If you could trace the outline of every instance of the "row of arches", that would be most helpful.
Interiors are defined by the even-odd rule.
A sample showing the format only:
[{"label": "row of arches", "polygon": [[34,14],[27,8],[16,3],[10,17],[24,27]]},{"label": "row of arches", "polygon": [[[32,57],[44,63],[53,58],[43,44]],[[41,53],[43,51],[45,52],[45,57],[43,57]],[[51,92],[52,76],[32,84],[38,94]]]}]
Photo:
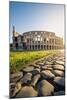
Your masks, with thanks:
[{"label": "row of arches", "polygon": [[46,50],[57,49],[61,49],[61,47],[59,46],[55,46],[51,45],[53,46],[49,45],[31,45],[27,48],[30,50]]}]

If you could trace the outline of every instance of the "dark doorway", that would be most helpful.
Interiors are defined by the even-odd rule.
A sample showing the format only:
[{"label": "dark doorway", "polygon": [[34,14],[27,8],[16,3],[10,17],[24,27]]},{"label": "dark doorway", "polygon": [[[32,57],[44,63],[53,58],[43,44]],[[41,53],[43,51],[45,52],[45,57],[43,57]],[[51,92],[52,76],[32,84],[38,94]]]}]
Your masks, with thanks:
[{"label": "dark doorway", "polygon": [[34,45],[32,45],[32,50],[34,50]]},{"label": "dark doorway", "polygon": [[38,45],[38,50],[40,50],[40,45]]},{"label": "dark doorway", "polygon": [[41,45],[41,50],[43,50],[43,45]]},{"label": "dark doorway", "polygon": [[51,51],[51,47],[50,45],[50,49]]},{"label": "dark doorway", "polygon": [[37,45],[35,45],[35,50],[37,50]]},{"label": "dark doorway", "polygon": [[16,36],[15,39],[16,43],[18,39],[17,38]]},{"label": "dark doorway", "polygon": [[16,49],[18,49],[18,43],[16,43]]},{"label": "dark doorway", "polygon": [[27,45],[24,41],[23,45],[23,49],[27,49]]}]

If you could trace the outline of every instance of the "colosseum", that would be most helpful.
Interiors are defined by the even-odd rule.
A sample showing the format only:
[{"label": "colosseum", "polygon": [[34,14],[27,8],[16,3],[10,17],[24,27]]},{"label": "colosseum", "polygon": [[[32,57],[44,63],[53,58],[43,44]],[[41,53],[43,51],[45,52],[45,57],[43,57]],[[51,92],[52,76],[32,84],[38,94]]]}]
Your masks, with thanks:
[{"label": "colosseum", "polygon": [[57,35],[53,32],[43,31],[32,31],[26,32],[21,35],[17,32],[16,33],[15,28],[13,25],[13,50],[46,50],[59,49],[63,49],[63,38],[56,36]]}]

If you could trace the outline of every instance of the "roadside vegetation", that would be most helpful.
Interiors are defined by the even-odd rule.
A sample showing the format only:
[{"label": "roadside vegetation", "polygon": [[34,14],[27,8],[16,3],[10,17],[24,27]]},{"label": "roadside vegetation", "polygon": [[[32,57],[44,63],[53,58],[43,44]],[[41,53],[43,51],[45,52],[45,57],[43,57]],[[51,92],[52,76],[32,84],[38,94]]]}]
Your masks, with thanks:
[{"label": "roadside vegetation", "polygon": [[50,55],[52,55],[56,54],[57,51],[55,50],[50,50],[46,51],[28,51],[16,52],[10,51],[10,69],[11,71],[16,70],[22,69],[25,65],[30,63],[34,61],[44,57],[44,58]]}]

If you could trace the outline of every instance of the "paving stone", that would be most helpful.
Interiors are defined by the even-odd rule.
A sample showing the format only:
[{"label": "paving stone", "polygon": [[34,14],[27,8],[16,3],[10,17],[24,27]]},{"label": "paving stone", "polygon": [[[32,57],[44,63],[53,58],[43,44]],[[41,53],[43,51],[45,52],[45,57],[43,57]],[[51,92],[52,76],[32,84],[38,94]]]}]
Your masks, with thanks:
[{"label": "paving stone", "polygon": [[59,57],[58,60],[64,62],[65,58],[64,60],[64,57]]},{"label": "paving stone", "polygon": [[32,87],[33,85],[34,87],[40,78],[40,74],[38,74],[34,76],[31,83]]},{"label": "paving stone", "polygon": [[56,57],[51,58],[54,60],[57,60],[59,58],[55,56]]},{"label": "paving stone", "polygon": [[55,69],[64,71],[64,66],[63,65],[55,64],[57,65],[53,65],[54,70]]},{"label": "paving stone", "polygon": [[10,75],[10,82],[16,82],[23,77],[23,73],[21,72],[17,72]]},{"label": "paving stone", "polygon": [[23,78],[21,79],[22,85],[24,83],[28,83],[29,84],[30,83],[32,78],[32,74],[30,73],[26,73],[28,74],[25,74]]},{"label": "paving stone", "polygon": [[[59,53],[54,56],[49,57],[46,59],[41,60],[36,62],[37,63],[33,63],[23,69],[23,72],[19,72],[11,74],[10,77],[10,97],[14,97],[14,96],[18,98],[23,97],[28,97],[43,96],[47,96],[52,95],[52,93],[55,95],[64,95],[65,93],[66,92],[62,90],[62,88],[66,87],[65,86],[65,82],[64,73],[65,68],[64,64],[65,58],[63,57],[64,55]],[[54,93],[54,86],[46,80],[50,80],[58,86],[62,86],[61,87],[61,91],[58,91]],[[37,87],[38,91],[38,93],[34,88],[32,87]],[[54,80],[51,80],[52,79]],[[17,82],[18,81],[20,82]],[[25,86],[26,85],[28,86]]]},{"label": "paving stone", "polygon": [[40,68],[40,66],[36,64],[32,64],[29,66],[33,66],[35,68]]},{"label": "paving stone", "polygon": [[52,57],[47,58],[47,61],[50,62],[52,61]]},{"label": "paving stone", "polygon": [[52,68],[53,70],[52,65],[45,65],[40,68],[47,70],[45,69],[49,70],[52,70]]},{"label": "paving stone", "polygon": [[18,76],[23,76],[23,73],[21,72],[17,72],[12,74],[11,73],[10,78],[11,78],[20,77]]},{"label": "paving stone", "polygon": [[55,92],[54,95],[54,96],[61,95],[65,95],[65,91],[57,91],[59,92]]},{"label": "paving stone", "polygon": [[54,62],[50,62],[46,61],[45,64],[52,65],[53,63]]},{"label": "paving stone", "polygon": [[47,81],[45,80],[41,80],[43,81],[39,82],[38,87],[38,91],[40,96],[48,96],[52,95],[52,94],[54,91],[54,86]]},{"label": "paving stone", "polygon": [[55,76],[51,71],[47,70],[43,71],[41,71],[41,76],[46,79],[50,79],[55,77]]},{"label": "paving stone", "polygon": [[16,83],[10,83],[10,97],[14,96],[13,95],[13,93]]},{"label": "paving stone", "polygon": [[45,70],[49,70],[52,71],[54,69],[50,67],[47,68],[46,66]]},{"label": "paving stone", "polygon": [[24,70],[22,71],[26,72],[30,72],[34,70],[34,67],[32,66],[33,67],[29,66],[22,69]]},{"label": "paving stone", "polygon": [[22,87],[20,82],[18,82],[18,84],[17,82],[13,92],[12,97],[13,97],[18,93],[21,88]]},{"label": "paving stone", "polygon": [[34,75],[39,74],[40,73],[40,69],[39,68],[35,68],[32,73]]},{"label": "paving stone", "polygon": [[10,83],[10,89],[11,89],[15,88],[16,83]]},{"label": "paving stone", "polygon": [[52,71],[54,75],[55,74],[57,76],[62,76],[63,77],[64,76],[64,72],[60,70],[54,70]]},{"label": "paving stone", "polygon": [[16,96],[16,98],[22,98],[26,97],[24,98],[29,97],[36,97],[38,95],[37,90],[36,92],[32,86],[24,86],[21,90]]},{"label": "paving stone", "polygon": [[66,59],[62,59],[60,60],[64,62],[65,65],[65,60]]},{"label": "paving stone", "polygon": [[55,77],[54,80],[55,83],[59,85],[64,87],[65,85],[65,78],[63,77]]},{"label": "paving stone", "polygon": [[43,63],[37,63],[37,65],[43,66],[45,64]]},{"label": "paving stone", "polygon": [[62,61],[57,61],[55,62],[61,65],[64,65],[64,62]]}]

